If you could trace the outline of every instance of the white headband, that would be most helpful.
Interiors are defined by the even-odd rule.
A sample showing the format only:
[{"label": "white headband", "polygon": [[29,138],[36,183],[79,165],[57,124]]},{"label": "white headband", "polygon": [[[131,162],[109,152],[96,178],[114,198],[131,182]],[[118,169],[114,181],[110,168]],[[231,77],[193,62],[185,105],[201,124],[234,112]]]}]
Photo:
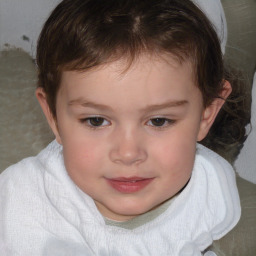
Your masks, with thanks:
[{"label": "white headband", "polygon": [[227,40],[227,26],[225,14],[220,0],[192,0],[206,15],[211,22],[215,29],[220,40],[221,44],[222,53],[224,54]]}]

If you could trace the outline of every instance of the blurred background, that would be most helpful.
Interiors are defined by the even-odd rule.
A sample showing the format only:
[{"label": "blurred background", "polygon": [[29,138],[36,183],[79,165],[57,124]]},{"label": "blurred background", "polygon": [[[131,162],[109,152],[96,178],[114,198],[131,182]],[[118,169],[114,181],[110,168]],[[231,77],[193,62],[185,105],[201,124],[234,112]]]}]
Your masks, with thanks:
[{"label": "blurred background", "polygon": [[221,0],[224,9],[227,21],[228,31],[228,40],[226,50],[226,59],[234,66],[244,71],[245,75],[252,79],[256,66],[256,0]]},{"label": "blurred background", "polygon": [[[37,39],[43,24],[50,12],[57,4],[61,0],[0,0],[0,172],[10,165],[28,156],[35,155],[49,143],[54,138],[49,129],[34,95],[36,84],[36,71],[34,62],[36,45]],[[256,65],[256,0],[222,0],[222,2],[226,16],[228,28],[228,41],[225,54],[227,61],[242,71],[251,84]],[[256,164],[251,163],[254,169],[243,168],[243,164],[237,163],[237,170],[240,175],[246,179],[256,183]],[[256,149],[255,152],[251,152],[256,156]]]}]

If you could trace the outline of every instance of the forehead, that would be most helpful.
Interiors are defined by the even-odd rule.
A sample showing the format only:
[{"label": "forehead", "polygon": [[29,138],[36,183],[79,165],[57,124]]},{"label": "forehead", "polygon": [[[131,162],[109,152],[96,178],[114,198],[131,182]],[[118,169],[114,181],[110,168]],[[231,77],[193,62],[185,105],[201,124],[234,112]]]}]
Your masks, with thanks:
[{"label": "forehead", "polygon": [[163,56],[160,57],[144,55],[137,59],[131,63],[126,59],[120,59],[84,72],[70,71],[63,72],[61,86],[59,96],[65,96],[69,102],[84,97],[87,99],[113,105],[113,100],[117,103],[123,97],[122,101],[136,101],[140,100],[145,103],[157,104],[161,101],[174,100],[185,100],[196,91],[198,93],[199,89],[195,85],[192,64],[189,62],[181,62],[174,58]]},{"label": "forehead", "polygon": [[162,53],[158,54],[145,52],[147,53],[142,53],[137,56],[120,56],[122,57],[115,56],[105,61],[101,64],[88,68],[77,70],[64,70],[61,75],[61,82],[72,77],[73,78],[76,76],[81,78],[84,77],[91,78],[95,79],[100,74],[108,73],[109,74],[115,74],[116,78],[122,79],[129,76],[136,71],[143,73],[152,71],[159,72],[171,69],[181,70],[191,76],[193,82],[197,83],[195,77],[195,68],[189,58],[185,60],[178,57],[170,53]]}]

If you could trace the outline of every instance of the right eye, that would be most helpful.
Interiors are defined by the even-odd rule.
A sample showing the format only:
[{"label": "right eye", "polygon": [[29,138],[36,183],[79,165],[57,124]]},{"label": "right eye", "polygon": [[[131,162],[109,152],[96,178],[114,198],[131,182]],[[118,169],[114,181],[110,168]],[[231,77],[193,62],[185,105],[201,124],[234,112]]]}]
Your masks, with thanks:
[{"label": "right eye", "polygon": [[90,118],[81,119],[82,124],[83,123],[85,123],[89,126],[93,128],[108,126],[111,123],[105,119],[101,117],[88,117]]},{"label": "right eye", "polygon": [[168,119],[168,118],[161,117],[158,117],[150,119],[147,123],[147,125],[157,128],[165,128],[170,126],[175,123],[175,120]]}]

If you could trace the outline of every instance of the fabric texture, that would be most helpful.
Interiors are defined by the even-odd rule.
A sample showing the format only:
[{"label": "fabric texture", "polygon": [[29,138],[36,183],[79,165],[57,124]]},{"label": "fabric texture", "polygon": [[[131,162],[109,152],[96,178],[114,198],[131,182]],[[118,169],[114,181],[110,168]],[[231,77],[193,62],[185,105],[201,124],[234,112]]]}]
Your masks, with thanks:
[{"label": "fabric texture", "polygon": [[37,255],[62,255],[101,255],[121,256],[135,255],[173,255],[200,255],[211,244],[213,239],[220,239],[234,227],[240,218],[240,204],[233,169],[225,160],[213,152],[202,146],[198,145],[194,168],[190,182],[165,212],[149,223],[133,230],[126,230],[121,228],[105,225],[104,219],[97,209],[93,200],[79,189],[68,176],[63,163],[62,148],[55,140],[36,157],[25,159],[17,164],[10,167],[0,175],[0,246],[0,256]]}]

